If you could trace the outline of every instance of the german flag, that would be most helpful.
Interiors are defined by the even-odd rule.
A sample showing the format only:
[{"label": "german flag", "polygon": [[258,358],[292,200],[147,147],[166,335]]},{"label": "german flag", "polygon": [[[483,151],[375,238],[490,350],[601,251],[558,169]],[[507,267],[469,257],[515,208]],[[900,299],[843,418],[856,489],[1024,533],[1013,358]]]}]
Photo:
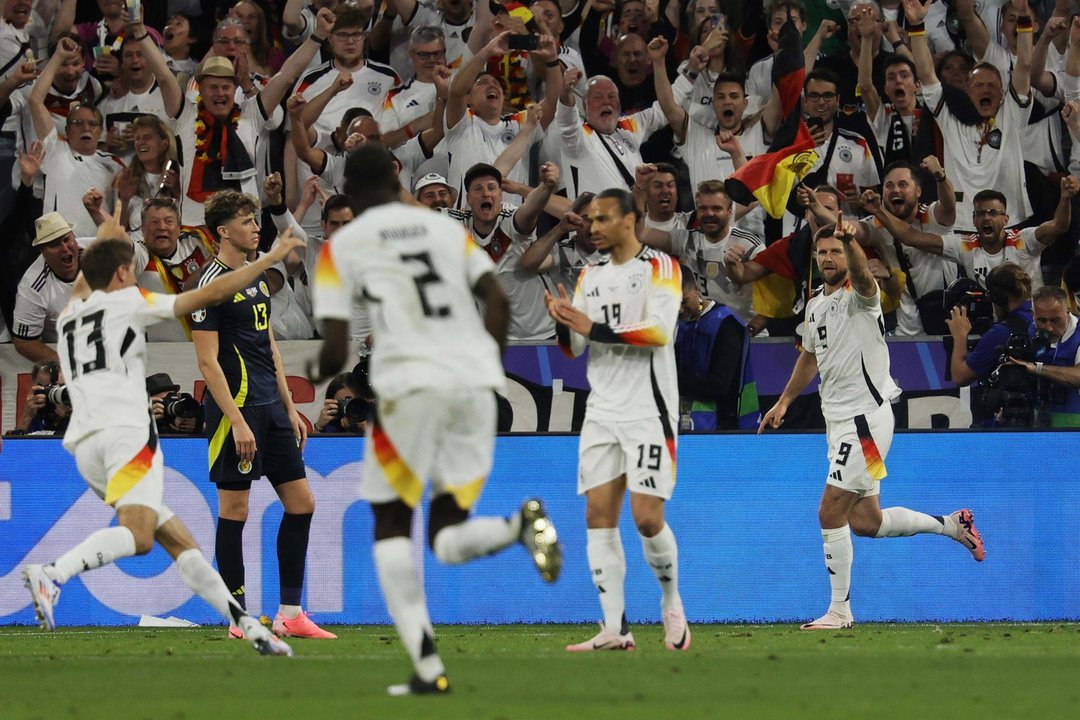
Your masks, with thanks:
[{"label": "german flag", "polygon": [[814,143],[801,113],[801,96],[805,72],[800,36],[789,13],[788,19],[779,32],[778,41],[779,47],[772,70],[772,80],[779,94],[784,118],[767,152],[752,159],[728,178],[725,184],[730,198],[744,205],[748,205],[755,200],[759,201],[771,217],[779,219],[783,216],[793,189],[800,180],[808,174],[818,159]]}]

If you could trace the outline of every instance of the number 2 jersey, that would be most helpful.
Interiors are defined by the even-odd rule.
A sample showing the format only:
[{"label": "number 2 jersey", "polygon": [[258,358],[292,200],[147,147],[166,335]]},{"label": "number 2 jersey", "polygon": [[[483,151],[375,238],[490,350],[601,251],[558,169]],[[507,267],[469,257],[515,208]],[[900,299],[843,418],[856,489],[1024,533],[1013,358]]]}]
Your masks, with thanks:
[{"label": "number 2 jersey", "polygon": [[497,344],[483,325],[472,290],[478,280],[495,269],[491,260],[461,224],[432,211],[394,202],[370,208],[340,230],[322,248],[315,274],[314,311],[316,319],[350,320],[354,301],[363,301],[373,321],[375,341],[370,370],[372,386],[381,401],[391,400],[419,389],[467,387],[502,388],[504,377]]},{"label": "number 2 jersey", "polygon": [[811,298],[806,308],[802,339],[804,349],[815,355],[821,380],[819,389],[823,416],[829,422],[846,420],[869,412],[900,395],[901,391],[890,376],[890,357],[884,337],[884,321],[878,292],[871,299],[859,295],[848,281],[841,287],[827,296],[823,291]]},{"label": "number 2 jersey", "polygon": [[[279,401],[280,397],[270,338],[271,297],[264,273],[230,299],[191,314],[191,331],[214,331],[218,333],[218,362],[226,378],[230,393],[237,407],[246,407],[264,405]],[[196,284],[202,287],[220,276],[233,270],[216,257],[206,265]],[[206,393],[207,402],[213,402],[212,394]]]},{"label": "number 2 jersey", "polygon": [[680,267],[669,255],[644,247],[632,260],[619,264],[609,261],[588,265],[579,276],[572,305],[588,315],[595,325],[588,339],[559,325],[559,343],[569,355],[580,355],[588,343],[590,353],[587,372],[590,388],[586,409],[587,419],[603,421],[632,421],[660,416],[676,428],[678,408],[678,383],[674,349],[674,339],[682,296]]},{"label": "number 2 jersey", "polygon": [[70,451],[85,437],[102,429],[119,427],[145,429],[151,424],[146,386],[146,329],[159,322],[173,319],[176,296],[148,292],[135,287],[110,292],[94,291],[86,299],[73,299],[58,317],[57,326],[59,334],[58,351],[73,410],[70,423],[63,439],[63,446]]}]

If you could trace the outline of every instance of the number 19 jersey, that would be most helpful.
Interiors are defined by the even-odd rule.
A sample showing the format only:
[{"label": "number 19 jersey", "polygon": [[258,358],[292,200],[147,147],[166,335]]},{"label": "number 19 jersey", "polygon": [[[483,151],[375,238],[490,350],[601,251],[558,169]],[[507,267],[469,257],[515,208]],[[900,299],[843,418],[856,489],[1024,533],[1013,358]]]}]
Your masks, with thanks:
[{"label": "number 19 jersey", "polygon": [[368,209],[340,230],[322,247],[315,275],[314,312],[316,319],[350,320],[354,301],[364,302],[373,321],[375,342],[370,369],[372,386],[381,401],[391,400],[419,389],[465,387],[502,388],[504,378],[497,345],[484,326],[471,290],[480,277],[495,270],[491,260],[462,225],[435,212],[395,202]]},{"label": "number 19 jersey", "polygon": [[58,351],[73,410],[70,423],[64,437],[63,446],[70,451],[85,437],[99,430],[115,427],[146,428],[150,425],[149,402],[146,390],[146,328],[164,320],[173,320],[176,296],[152,293],[133,287],[110,292],[96,291],[84,299],[73,299],[58,317],[57,326],[60,335]]}]

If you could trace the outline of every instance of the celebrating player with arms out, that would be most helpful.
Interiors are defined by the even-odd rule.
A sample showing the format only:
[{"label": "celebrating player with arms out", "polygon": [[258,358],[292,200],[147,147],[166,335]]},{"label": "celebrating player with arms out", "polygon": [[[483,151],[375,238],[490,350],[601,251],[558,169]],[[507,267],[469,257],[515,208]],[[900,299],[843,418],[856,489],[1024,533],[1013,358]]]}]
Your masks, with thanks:
[{"label": "celebrating player with arms out", "polygon": [[819,372],[821,404],[826,423],[830,467],[819,511],[827,569],[831,586],[831,603],[825,615],[800,627],[808,631],[850,628],[854,623],[850,607],[850,579],[853,556],[850,532],[869,537],[903,537],[921,533],[945,534],[966,546],[978,562],[984,559],[983,544],[970,511],[965,509],[943,516],[933,516],[900,507],[880,509],[878,482],[886,476],[885,459],[892,441],[894,421],[890,402],[901,393],[891,377],[877,282],[869,271],[863,250],[855,240],[855,228],[838,214],[837,224],[820,228],[815,235],[815,257],[825,287],[807,303],[802,340],[803,347],[783,394],[761,422],[759,433],[766,427],[780,428],[788,408]]},{"label": "celebrating player with arms out", "polygon": [[578,493],[586,495],[587,555],[605,619],[599,634],[585,642],[568,646],[568,651],[631,650],[636,644],[624,617],[625,558],[618,527],[620,510],[625,492],[631,490],[631,510],[642,540],[645,557],[660,582],[666,647],[686,651],[691,638],[678,588],[677,540],[664,518],[664,503],[671,498],[675,483],[678,390],[673,340],[682,296],[680,267],[669,255],[642,246],[634,230],[639,217],[631,193],[613,188],[596,195],[589,212],[591,235],[599,250],[610,252],[610,261],[588,266],[581,272],[572,301],[560,285],[558,299],[546,293],[547,312],[556,320],[559,343],[567,353],[577,356],[590,346],[587,374],[591,390],[580,437]]},{"label": "celebrating player with arms out", "polygon": [[[376,414],[368,427],[360,494],[371,503],[375,522],[374,561],[390,615],[413,662],[414,674],[407,684],[389,686],[390,695],[443,694],[450,688],[435,642],[422,587],[417,578],[410,535],[413,514],[430,475],[432,481],[428,541],[440,562],[457,564],[498,551],[518,541],[525,545],[545,581],[554,582],[562,566],[555,528],[538,500],[526,500],[519,512],[507,518],[469,516],[491,470],[496,422],[495,390],[505,383],[500,357],[507,337],[509,303],[497,280],[491,260],[462,225],[429,210],[397,203],[401,190],[392,155],[379,144],[369,143],[350,154],[345,171],[345,191],[357,217],[323,246],[316,273],[315,316],[325,322],[317,372],[323,379],[335,375],[345,363],[353,304],[362,300],[375,323],[375,343],[370,366],[371,383],[378,399]],[[484,303],[483,319],[476,310],[476,298]]]},{"label": "celebrating player with arms out", "polygon": [[[191,315],[192,337],[201,371],[209,392],[206,401],[206,430],[209,441],[209,478],[217,485],[219,508],[215,553],[223,579],[240,604],[245,606],[244,567],[242,539],[252,481],[265,475],[285,508],[277,535],[280,605],[272,627],[276,633],[294,637],[332,639],[337,636],[318,627],[301,609],[308,541],[314,504],[301,452],[308,433],[292,402],[270,321],[271,298],[265,276],[252,280],[227,303]],[[254,197],[231,190],[217,192],[205,202],[206,225],[220,243],[218,254],[204,268],[197,284],[201,286],[246,266],[259,244],[258,203]],[[231,626],[230,636],[241,637],[240,629]]]},{"label": "celebrating player with arms out", "polygon": [[48,630],[55,629],[54,610],[62,584],[80,572],[102,566],[128,556],[147,554],[157,540],[174,559],[183,581],[239,629],[261,654],[292,655],[290,647],[275,637],[233,599],[221,577],[204,558],[187,528],[163,502],[164,463],[145,387],[146,329],[158,322],[177,318],[229,299],[303,243],[287,231],[272,251],[256,262],[191,291],[173,295],[150,293],[135,287],[138,274],[131,241],[123,237],[119,209],[99,230],[99,238],[85,250],[81,262],[82,275],[76,282],[71,301],[58,318],[60,359],[74,412],[62,445],[74,456],[79,470],[92,490],[116,510],[118,525],[97,531],[48,566],[29,564],[23,571],[40,623]]}]

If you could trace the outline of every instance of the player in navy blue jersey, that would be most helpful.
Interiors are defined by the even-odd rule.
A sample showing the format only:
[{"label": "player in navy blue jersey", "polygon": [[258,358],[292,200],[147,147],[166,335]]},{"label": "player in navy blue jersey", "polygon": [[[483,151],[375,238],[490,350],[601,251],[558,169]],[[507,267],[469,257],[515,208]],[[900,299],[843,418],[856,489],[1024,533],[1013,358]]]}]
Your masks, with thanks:
[{"label": "player in navy blue jersey", "polygon": [[[271,482],[285,509],[277,537],[280,590],[279,608],[273,626],[276,633],[294,637],[335,638],[312,622],[301,609],[306,554],[314,501],[307,479],[302,454],[307,435],[306,427],[293,405],[270,323],[271,298],[265,274],[261,276],[225,303],[193,314],[191,326],[198,362],[209,392],[206,401],[206,430],[209,441],[209,477],[217,485],[219,505],[216,552],[219,570],[231,593],[244,606],[245,582],[242,542],[251,482],[264,476]],[[205,205],[207,226],[220,243],[218,254],[207,264],[197,282],[200,286],[244,265],[253,258],[259,244],[258,201],[249,195],[234,191],[222,191],[209,198]],[[240,629],[232,626],[230,635],[240,637]]]}]

